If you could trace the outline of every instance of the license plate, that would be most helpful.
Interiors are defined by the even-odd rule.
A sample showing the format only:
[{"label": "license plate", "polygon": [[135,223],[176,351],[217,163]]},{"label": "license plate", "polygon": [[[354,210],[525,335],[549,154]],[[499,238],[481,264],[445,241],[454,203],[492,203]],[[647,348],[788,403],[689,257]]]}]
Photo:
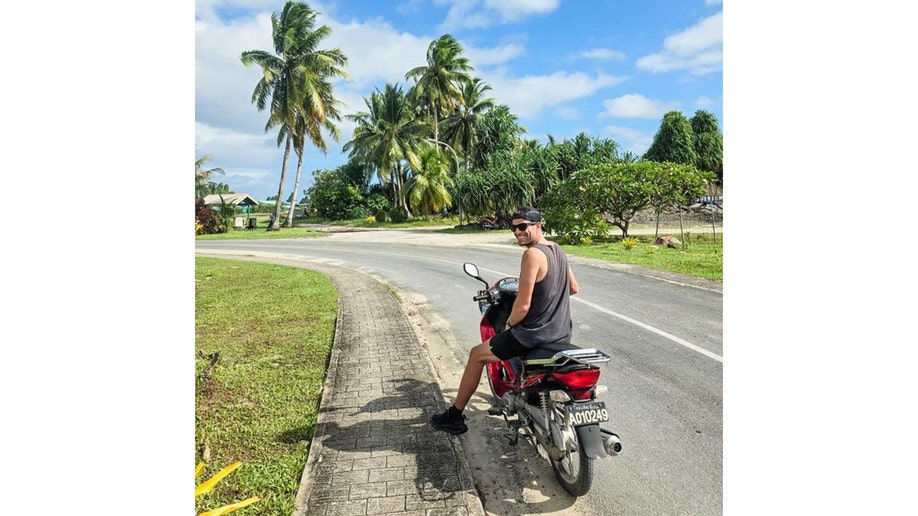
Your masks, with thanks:
[{"label": "license plate", "polygon": [[604,422],[609,421],[608,412],[605,406],[604,402],[592,402],[588,403],[575,404],[568,406],[567,415],[569,422],[573,427]]}]

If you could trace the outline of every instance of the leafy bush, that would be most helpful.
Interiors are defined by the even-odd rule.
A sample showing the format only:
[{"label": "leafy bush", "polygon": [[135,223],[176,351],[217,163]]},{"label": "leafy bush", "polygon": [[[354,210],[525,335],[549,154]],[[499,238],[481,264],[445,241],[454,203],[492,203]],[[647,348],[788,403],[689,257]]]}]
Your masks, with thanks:
[{"label": "leafy bush", "polygon": [[195,211],[196,228],[201,227],[196,230],[196,235],[207,234],[214,234],[227,232],[221,217],[217,212],[204,204],[203,198],[196,198]]},{"label": "leafy bush", "polygon": [[379,220],[378,212],[388,212],[391,208],[391,203],[385,196],[379,193],[372,193],[367,197],[365,202],[366,206],[371,213],[377,214],[377,219]]},{"label": "leafy bush", "polygon": [[314,184],[308,191],[309,197],[319,216],[325,218],[333,220],[345,220],[365,217],[370,214],[365,205],[364,197],[358,188],[346,182],[332,171],[321,171],[314,174],[315,180]]},{"label": "leafy bush", "polygon": [[389,218],[391,222],[398,223],[404,222],[408,220],[408,213],[406,207],[400,207],[396,208],[393,208],[390,212]]},{"label": "leafy bush", "polygon": [[369,216],[368,216],[364,219],[365,223],[370,224],[375,224],[376,222],[376,217],[372,215],[371,215]]},{"label": "leafy bush", "polygon": [[553,231],[557,232],[561,237],[563,242],[578,245],[590,245],[594,240],[607,238],[611,231],[611,227],[599,214],[596,210],[579,211],[571,208],[561,207],[559,208],[549,208],[543,211],[546,222],[550,223]]},{"label": "leafy bush", "polygon": [[625,237],[622,241],[623,246],[628,250],[630,250],[637,246],[639,242],[636,238],[630,237],[626,238]]}]

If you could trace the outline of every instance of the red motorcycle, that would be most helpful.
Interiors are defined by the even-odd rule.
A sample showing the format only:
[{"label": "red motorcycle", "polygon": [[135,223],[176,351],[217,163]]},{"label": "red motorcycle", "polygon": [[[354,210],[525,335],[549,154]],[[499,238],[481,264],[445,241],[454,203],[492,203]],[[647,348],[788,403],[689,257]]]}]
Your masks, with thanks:
[{"label": "red motorcycle", "polygon": [[479,221],[479,225],[482,229],[486,230],[493,229],[510,229],[510,222],[509,218],[502,215],[495,218],[491,217],[482,217]]},{"label": "red motorcycle", "polygon": [[[614,432],[601,428],[598,424],[609,421],[609,413],[604,402],[595,400],[607,392],[607,386],[598,384],[600,373],[599,365],[609,361],[611,357],[596,349],[579,347],[569,342],[537,347],[525,356],[488,364],[486,372],[494,400],[488,414],[502,416],[511,430],[510,445],[516,445],[521,435],[535,445],[540,455],[548,459],[560,484],[572,496],[582,496],[588,492],[592,484],[594,459],[618,455],[622,449],[621,441]],[[476,264],[464,263],[464,273],[486,285],[472,299],[478,303],[481,312],[480,331],[482,341],[494,336],[504,328],[518,291],[518,278],[506,277],[491,285],[481,278]]]}]

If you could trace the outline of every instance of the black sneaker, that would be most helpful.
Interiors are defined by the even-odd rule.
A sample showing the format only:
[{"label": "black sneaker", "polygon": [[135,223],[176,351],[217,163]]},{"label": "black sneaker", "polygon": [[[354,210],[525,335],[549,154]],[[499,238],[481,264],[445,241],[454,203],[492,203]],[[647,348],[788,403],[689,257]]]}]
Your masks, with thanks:
[{"label": "black sneaker", "polygon": [[431,418],[431,426],[436,430],[444,431],[453,435],[459,435],[465,433],[468,429],[468,428],[465,422],[465,415],[460,415],[454,418],[449,415],[449,409],[443,413],[434,415]]}]

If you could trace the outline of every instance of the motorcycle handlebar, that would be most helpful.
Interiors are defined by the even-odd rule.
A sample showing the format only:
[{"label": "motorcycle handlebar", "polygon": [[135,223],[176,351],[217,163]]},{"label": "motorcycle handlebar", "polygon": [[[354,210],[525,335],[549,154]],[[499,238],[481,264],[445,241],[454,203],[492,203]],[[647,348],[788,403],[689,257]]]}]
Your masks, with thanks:
[{"label": "motorcycle handlebar", "polygon": [[477,301],[476,302],[489,299],[489,295],[487,293],[483,294],[477,295],[473,297],[473,301]]}]

